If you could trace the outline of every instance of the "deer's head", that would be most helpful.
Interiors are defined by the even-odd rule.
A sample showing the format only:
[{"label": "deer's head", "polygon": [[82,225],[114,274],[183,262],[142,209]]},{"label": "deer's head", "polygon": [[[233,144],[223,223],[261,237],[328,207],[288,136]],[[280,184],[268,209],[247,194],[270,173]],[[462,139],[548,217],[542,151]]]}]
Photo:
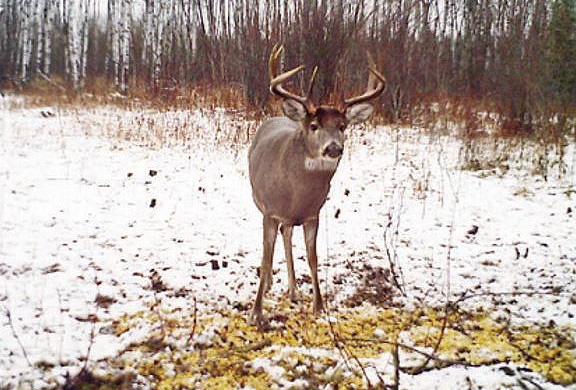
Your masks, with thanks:
[{"label": "deer's head", "polygon": [[310,98],[317,72],[317,67],[313,71],[306,96],[297,95],[285,89],[282,84],[288,79],[304,69],[303,65],[278,75],[279,61],[283,47],[276,45],[273,49],[269,61],[270,85],[271,92],[283,99],[282,108],[286,117],[300,124],[309,157],[336,160],[342,155],[346,135],[345,130],[350,125],[361,123],[368,119],[373,111],[373,106],[366,102],[377,97],[384,91],[386,83],[384,76],[379,73],[370,59],[369,70],[375,79],[375,84],[370,76],[367,90],[364,94],[347,99],[343,99],[338,105],[316,105]]}]

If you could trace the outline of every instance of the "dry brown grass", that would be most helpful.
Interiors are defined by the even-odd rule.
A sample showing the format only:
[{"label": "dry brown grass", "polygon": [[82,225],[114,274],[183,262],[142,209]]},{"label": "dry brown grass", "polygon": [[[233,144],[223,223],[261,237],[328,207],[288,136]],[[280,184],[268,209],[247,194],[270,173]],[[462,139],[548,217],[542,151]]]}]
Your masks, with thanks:
[{"label": "dry brown grass", "polygon": [[[173,80],[167,80],[155,88],[144,80],[133,80],[129,94],[122,95],[107,78],[99,77],[91,78],[80,92],[71,89],[65,80],[57,76],[49,78],[38,78],[25,86],[10,84],[1,86],[4,91],[15,93],[25,97],[24,104],[30,107],[58,106],[63,108],[111,105],[126,109],[144,108],[165,111],[169,110],[200,109],[210,110],[221,109],[249,119],[260,119],[264,116],[279,113],[277,106],[271,96],[263,107],[255,107],[248,102],[242,85],[238,83],[215,85],[207,83],[189,85]],[[451,133],[457,128],[457,135],[466,139],[483,137],[489,134],[497,137],[512,138],[516,137],[541,139],[545,137],[547,142],[555,142],[554,138],[562,137],[568,134],[576,134],[576,105],[568,107],[547,106],[530,108],[530,112],[523,114],[512,113],[507,105],[489,97],[461,96],[454,96],[447,94],[435,94],[428,96],[420,96],[410,105],[402,108],[401,114],[394,118],[382,111],[388,105],[385,99],[376,103],[377,109],[371,124],[396,124],[423,128],[435,133]],[[330,101],[337,101],[340,95],[330,96]]]},{"label": "dry brown grass", "polygon": [[[240,145],[248,143],[262,117],[280,113],[277,102],[270,98],[264,110],[249,105],[240,84],[214,86],[203,84],[189,87],[167,82],[156,88],[151,88],[144,82],[134,84],[128,95],[119,94],[106,79],[96,78],[86,85],[83,92],[77,92],[65,87],[63,80],[55,78],[37,80],[24,88],[12,85],[9,90],[25,98],[11,103],[25,107],[57,107],[59,111],[99,110],[103,107],[115,107],[120,111],[131,112],[130,116],[118,114],[116,120],[107,119],[107,136],[153,147],[187,146],[197,144],[200,136],[207,138],[206,131],[215,133],[207,137],[220,146]],[[419,128],[432,135],[448,135],[458,137],[462,142],[463,169],[505,172],[512,166],[528,168],[532,172],[547,177],[552,171],[560,177],[566,168],[565,151],[567,141],[575,136],[576,107],[561,108],[565,119],[559,120],[559,107],[540,108],[538,117],[531,117],[531,123],[526,123],[507,115],[506,107],[486,98],[466,97],[455,99],[447,95],[422,101],[417,105],[406,110],[396,121],[399,129],[407,126]],[[373,117],[371,125],[388,124],[390,119],[381,114]],[[200,112],[209,121],[199,121],[195,112]]]},{"label": "dry brown grass", "polygon": [[239,114],[245,118],[252,119],[258,118],[273,111],[269,104],[263,109],[250,105],[245,98],[243,88],[238,84],[232,84],[217,86],[202,84],[191,86],[170,85],[166,84],[155,88],[151,87],[144,82],[135,83],[128,94],[124,95],[120,93],[105,78],[97,78],[90,81],[82,91],[76,91],[66,86],[64,81],[56,76],[49,79],[38,79],[25,86],[13,85],[4,85],[3,91],[21,96],[25,99],[17,104],[27,107],[34,107],[57,106],[61,108],[95,107],[99,106],[110,105],[125,109],[152,109],[163,111],[189,109],[201,109],[208,110],[223,109],[227,112]]}]

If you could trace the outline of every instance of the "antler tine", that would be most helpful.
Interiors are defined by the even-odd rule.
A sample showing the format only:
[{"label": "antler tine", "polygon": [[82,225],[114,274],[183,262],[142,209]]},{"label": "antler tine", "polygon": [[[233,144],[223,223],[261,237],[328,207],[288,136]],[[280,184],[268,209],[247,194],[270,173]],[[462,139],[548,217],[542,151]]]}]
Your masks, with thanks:
[{"label": "antler tine", "polygon": [[[372,56],[368,52],[368,61],[369,65],[368,68],[370,72],[368,83],[367,90],[364,94],[344,100],[343,102],[346,107],[373,99],[379,95],[385,90],[386,86],[386,80],[384,76],[377,70]],[[373,79],[375,77],[376,84],[372,89]]]},{"label": "antler tine", "polygon": [[[367,85],[367,90],[375,88],[377,85],[377,81],[378,81],[372,72],[369,72],[369,75]],[[371,53],[368,51],[366,51],[368,63],[368,68],[372,68],[376,70],[376,64]]]},{"label": "antler tine", "polygon": [[270,82],[271,87],[276,87],[276,86],[280,87],[281,84],[285,82],[285,81],[305,68],[305,66],[301,65],[291,70],[285,72],[273,78]]},{"label": "antler tine", "polygon": [[309,100],[311,97],[313,88],[315,83],[318,70],[318,68],[316,65],[310,78],[308,90],[306,95]]},{"label": "antler tine", "polygon": [[280,55],[283,50],[283,47],[278,44],[275,44],[272,49],[268,64],[270,80],[274,79],[278,71],[278,59]]},{"label": "antler tine", "polygon": [[270,91],[275,94],[285,99],[292,99],[298,101],[308,108],[310,104],[308,97],[299,96],[284,89],[282,85],[285,81],[305,68],[303,64],[293,69],[277,75],[278,72],[280,56],[283,50],[283,46],[276,44],[272,50],[269,61],[270,85]]}]

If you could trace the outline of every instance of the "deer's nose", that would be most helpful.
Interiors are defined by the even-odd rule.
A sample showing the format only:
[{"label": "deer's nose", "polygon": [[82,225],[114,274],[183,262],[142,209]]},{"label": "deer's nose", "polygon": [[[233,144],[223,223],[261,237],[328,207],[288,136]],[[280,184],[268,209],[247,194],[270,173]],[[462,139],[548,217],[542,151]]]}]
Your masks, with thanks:
[{"label": "deer's nose", "polygon": [[324,150],[324,156],[328,156],[332,158],[336,158],[341,156],[343,152],[343,147],[335,142],[331,142]]}]

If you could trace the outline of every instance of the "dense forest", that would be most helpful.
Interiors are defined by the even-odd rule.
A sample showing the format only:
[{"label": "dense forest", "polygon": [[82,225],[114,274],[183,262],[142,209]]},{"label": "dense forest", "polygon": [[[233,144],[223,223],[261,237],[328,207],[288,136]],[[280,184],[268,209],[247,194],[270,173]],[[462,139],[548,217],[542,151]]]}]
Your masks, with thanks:
[{"label": "dense forest", "polygon": [[391,121],[409,117],[427,101],[479,101],[489,105],[519,127],[528,128],[542,117],[559,116],[564,127],[576,101],[576,0],[562,0],[253,0],[0,0],[0,77],[4,88],[29,88],[39,83],[70,91],[113,89],[128,95],[138,90],[157,95],[194,88],[232,88],[240,92],[250,106],[258,108],[266,105],[268,98],[266,61],[272,47],[277,41],[286,45],[285,66],[307,65],[300,82],[306,79],[314,65],[320,68],[316,99],[328,99],[331,94],[352,93],[364,86],[366,75],[366,51],[371,52],[388,81],[388,89],[381,99],[380,113]]}]

